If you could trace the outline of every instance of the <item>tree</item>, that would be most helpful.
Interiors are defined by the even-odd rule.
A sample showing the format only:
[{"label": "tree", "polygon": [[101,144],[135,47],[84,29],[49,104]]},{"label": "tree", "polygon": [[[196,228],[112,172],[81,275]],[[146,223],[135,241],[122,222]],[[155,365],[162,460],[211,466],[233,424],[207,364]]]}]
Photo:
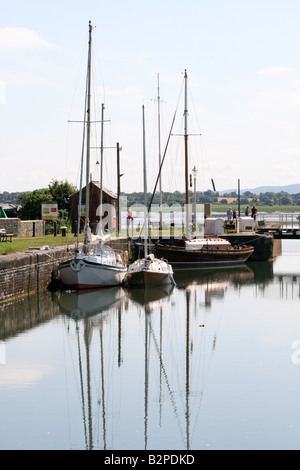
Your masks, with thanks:
[{"label": "tree", "polygon": [[48,204],[53,202],[52,196],[47,188],[40,190],[35,190],[32,192],[27,192],[21,193],[20,198],[22,206],[20,210],[20,215],[21,219],[26,220],[37,220],[41,219],[41,204]]},{"label": "tree", "polygon": [[71,197],[76,191],[76,187],[66,181],[64,182],[60,182],[53,179],[46,189],[35,190],[31,192],[24,192],[20,194],[21,209],[20,210],[20,217],[24,220],[37,220],[41,219],[41,204],[50,204],[54,203],[58,204],[58,208],[63,214],[63,220],[69,219],[71,211]]},{"label": "tree", "polygon": [[52,197],[52,201],[58,204],[58,208],[61,210],[67,210],[69,218],[71,211],[71,196],[74,195],[77,190],[78,189],[67,181],[68,180],[64,181],[52,180],[48,187],[49,192]]},{"label": "tree", "polygon": [[255,194],[250,191],[245,191],[244,194],[244,196],[248,198],[249,199],[257,197],[256,194]]},{"label": "tree", "polygon": [[291,205],[293,204],[292,197],[288,194],[287,193],[283,195],[280,198],[280,204],[283,205]]}]

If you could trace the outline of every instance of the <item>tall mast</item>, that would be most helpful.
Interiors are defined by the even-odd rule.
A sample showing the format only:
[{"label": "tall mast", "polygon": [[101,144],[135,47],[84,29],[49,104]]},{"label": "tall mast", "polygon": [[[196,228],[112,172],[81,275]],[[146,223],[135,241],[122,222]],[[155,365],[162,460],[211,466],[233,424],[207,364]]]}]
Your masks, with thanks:
[{"label": "tall mast", "polygon": [[[158,76],[158,95],[157,99],[158,107],[158,136],[159,156],[159,169],[161,169],[161,143],[160,124],[160,96],[159,77],[159,73]],[[159,229],[162,230],[162,185],[161,172],[160,170],[159,182],[160,202],[160,220]]]},{"label": "tall mast", "polygon": [[186,234],[190,233],[189,232],[189,189],[188,182],[188,128],[187,123],[188,115],[187,92],[187,71],[185,70],[184,78],[185,82],[185,91],[184,114],[184,136],[185,158],[185,193],[186,215]]},{"label": "tall mast", "polygon": [[104,105],[102,102],[101,113],[101,150],[100,177],[100,222],[101,220],[102,214],[103,194],[102,183],[103,185],[103,134],[104,114]]},{"label": "tall mast", "polygon": [[146,259],[148,250],[147,243],[148,230],[147,221],[147,187],[146,166],[146,157],[145,136],[145,124],[144,109],[144,105],[142,106],[143,128],[143,165],[144,187],[144,227],[145,231],[144,246],[144,256]]},{"label": "tall mast", "polygon": [[86,167],[86,222],[89,222],[89,216],[90,194],[89,182],[90,176],[90,131],[91,109],[91,58],[92,36],[92,28],[91,21],[89,21],[89,40],[88,59],[87,82],[87,134]]}]

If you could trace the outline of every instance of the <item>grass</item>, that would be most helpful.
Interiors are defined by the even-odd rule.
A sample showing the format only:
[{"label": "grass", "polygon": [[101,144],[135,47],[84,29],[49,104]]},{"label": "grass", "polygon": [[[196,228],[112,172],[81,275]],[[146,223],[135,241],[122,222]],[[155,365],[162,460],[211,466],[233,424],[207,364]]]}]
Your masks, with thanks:
[{"label": "grass", "polygon": [[55,235],[50,235],[31,237],[13,237],[13,242],[0,242],[0,255],[4,255],[27,251],[31,247],[41,247],[47,245],[51,247],[75,244],[76,242],[76,237],[72,234],[66,234],[65,238],[60,235],[54,236]]}]

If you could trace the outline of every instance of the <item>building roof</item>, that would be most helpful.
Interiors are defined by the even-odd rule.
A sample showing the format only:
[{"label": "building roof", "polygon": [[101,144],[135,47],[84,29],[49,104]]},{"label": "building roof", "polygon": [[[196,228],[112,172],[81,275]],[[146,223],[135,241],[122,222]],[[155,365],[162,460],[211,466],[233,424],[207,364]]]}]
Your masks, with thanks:
[{"label": "building roof", "polygon": [[[107,194],[110,197],[117,200],[118,198],[117,194],[114,193],[114,192],[103,186],[103,192]],[[92,184],[98,188],[99,188],[100,191],[100,187],[101,189],[100,182],[98,181],[92,181],[91,180],[90,185]],[[85,186],[81,189],[85,190],[86,187]],[[80,193],[79,192],[75,193],[76,194]]]},{"label": "building roof", "polygon": [[[118,197],[116,193],[115,195],[115,193],[104,186],[102,186],[103,188],[103,192],[104,192],[112,198],[115,199],[119,198]],[[100,182],[98,181],[92,181],[91,183],[98,187],[100,191],[101,185],[100,187]]]}]

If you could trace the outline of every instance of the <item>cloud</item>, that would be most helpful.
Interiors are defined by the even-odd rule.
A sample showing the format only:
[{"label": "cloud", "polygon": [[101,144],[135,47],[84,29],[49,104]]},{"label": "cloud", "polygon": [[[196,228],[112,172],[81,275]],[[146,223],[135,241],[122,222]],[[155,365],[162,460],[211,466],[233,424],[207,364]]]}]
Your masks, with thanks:
[{"label": "cloud", "polygon": [[260,70],[259,69],[259,74],[264,75],[273,76],[274,78],[281,79],[289,79],[294,76],[294,72],[293,71],[290,67],[278,66],[274,66],[272,67],[267,67]]},{"label": "cloud", "polygon": [[0,49],[33,49],[50,48],[55,47],[51,43],[47,41],[40,37],[38,33],[32,30],[22,27],[5,27],[0,29]]}]

